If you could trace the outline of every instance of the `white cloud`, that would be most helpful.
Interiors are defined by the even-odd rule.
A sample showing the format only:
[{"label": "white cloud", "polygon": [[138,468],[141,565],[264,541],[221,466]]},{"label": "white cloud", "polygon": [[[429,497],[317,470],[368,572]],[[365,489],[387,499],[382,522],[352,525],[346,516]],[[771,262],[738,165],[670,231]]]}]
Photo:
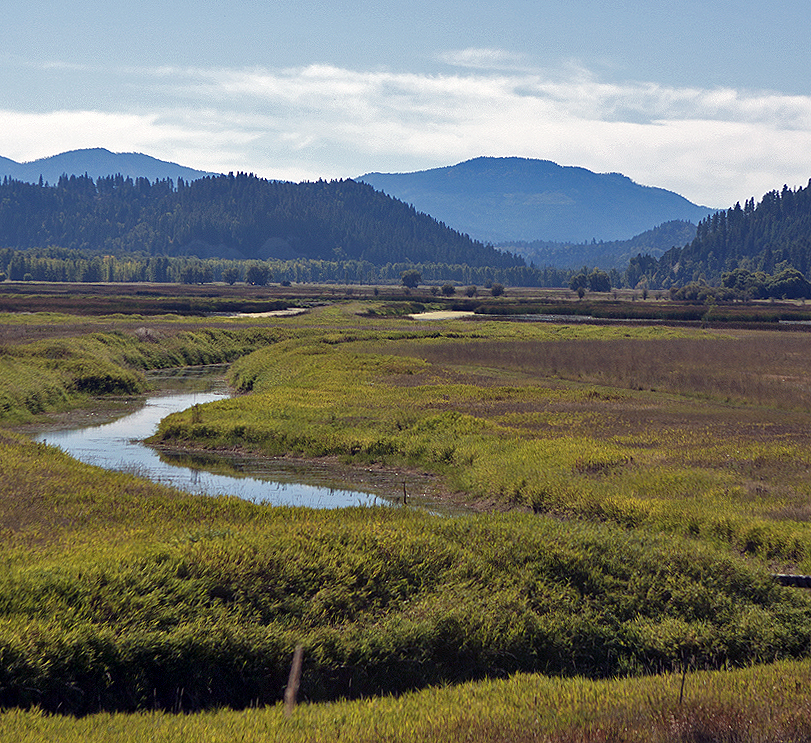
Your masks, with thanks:
[{"label": "white cloud", "polygon": [[479,155],[536,157],[603,172],[620,171],[638,182],[674,190],[699,203],[723,207],[778,187],[805,185],[811,172],[811,98],[770,92],[668,87],[646,82],[606,83],[576,65],[555,74],[518,67],[522,60],[496,49],[469,49],[447,55],[466,70],[441,76],[384,70],[354,71],[324,64],[290,69],[176,69],[120,70],[118,74],[153,97],[141,98],[137,112],[122,113],[99,110],[61,111],[40,114],[0,111],[0,154],[17,159],[30,159],[71,149],[100,146],[117,151],[140,151],[208,171],[245,170],[276,178],[352,177],[371,170],[401,171],[448,165]]},{"label": "white cloud", "polygon": [[460,50],[452,50],[444,52],[438,55],[439,60],[448,64],[459,67],[481,69],[497,69],[523,67],[527,65],[528,61],[525,55],[519,54],[496,48],[467,48]]},{"label": "white cloud", "polygon": [[45,113],[24,113],[0,110],[0,142],[5,156],[18,161],[28,161],[70,150],[93,147],[101,147],[120,152],[140,151],[164,159],[182,160],[178,153],[194,153],[198,158],[201,152],[208,152],[214,158],[230,151],[236,156],[258,135],[239,127],[224,127],[221,113],[195,111],[192,117],[185,111],[142,114],[130,114],[95,111],[56,111]]}]

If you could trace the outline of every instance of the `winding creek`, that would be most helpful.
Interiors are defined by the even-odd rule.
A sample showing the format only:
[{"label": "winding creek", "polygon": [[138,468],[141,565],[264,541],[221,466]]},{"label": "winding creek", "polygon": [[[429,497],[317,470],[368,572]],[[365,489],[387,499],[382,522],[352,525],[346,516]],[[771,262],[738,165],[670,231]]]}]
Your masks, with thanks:
[{"label": "winding creek", "polygon": [[[129,472],[153,481],[198,494],[216,495],[225,494],[256,502],[317,508],[338,508],[362,505],[394,505],[402,501],[402,480],[393,473],[380,473],[369,470],[338,474],[329,464],[231,454],[197,454],[145,445],[144,440],[155,433],[161,419],[173,412],[225,398],[229,393],[221,376],[223,368],[202,368],[155,375],[151,380],[159,389],[149,396],[128,402],[129,409],[138,408],[104,424],[59,430],[41,430],[32,437],[36,440],[56,446],[80,461],[107,469]],[[451,508],[426,493],[426,481],[411,477],[407,485],[410,505],[443,512],[458,512],[459,508]]]}]

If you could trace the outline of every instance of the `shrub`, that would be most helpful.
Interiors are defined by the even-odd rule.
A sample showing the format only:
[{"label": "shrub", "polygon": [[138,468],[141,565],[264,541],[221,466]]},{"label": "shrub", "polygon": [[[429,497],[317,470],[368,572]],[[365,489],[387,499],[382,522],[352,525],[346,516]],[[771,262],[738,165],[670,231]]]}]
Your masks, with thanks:
[{"label": "shrub", "polygon": [[415,289],[422,281],[422,277],[420,271],[412,269],[401,272],[401,280],[404,287]]}]

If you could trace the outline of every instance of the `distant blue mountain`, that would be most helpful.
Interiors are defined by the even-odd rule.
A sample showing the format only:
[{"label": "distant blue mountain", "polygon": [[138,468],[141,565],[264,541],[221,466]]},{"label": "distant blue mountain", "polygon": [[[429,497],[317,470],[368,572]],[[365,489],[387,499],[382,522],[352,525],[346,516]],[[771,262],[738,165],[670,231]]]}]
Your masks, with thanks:
[{"label": "distant blue mountain", "polygon": [[211,174],[205,172],[164,161],[139,153],[114,153],[102,148],[93,148],[70,151],[53,156],[23,163],[19,163],[7,158],[0,157],[0,181],[5,176],[24,182],[37,183],[41,176],[44,181],[55,184],[62,175],[82,175],[86,174],[95,180],[101,176],[121,175],[132,179],[145,178],[152,182],[169,178],[176,181],[180,177],[189,182]]},{"label": "distant blue mountain", "polygon": [[494,243],[521,241],[587,242],[593,239],[606,241],[627,240],[658,225],[675,220],[697,223],[717,210],[694,204],[676,193],[659,188],[643,186],[618,173],[598,174],[583,168],[561,166],[549,161],[532,159],[481,157],[452,166],[411,173],[369,173],[356,179],[410,204],[449,226],[478,240]]},{"label": "distant blue mountain", "polygon": [[539,267],[580,268],[584,266],[623,270],[628,266],[630,260],[639,254],[652,256],[658,258],[672,248],[685,246],[695,238],[698,226],[690,222],[674,220],[663,224],[627,240],[574,243],[543,241],[524,242],[520,241],[510,241],[494,246],[498,249],[505,250],[523,257],[526,261]]}]

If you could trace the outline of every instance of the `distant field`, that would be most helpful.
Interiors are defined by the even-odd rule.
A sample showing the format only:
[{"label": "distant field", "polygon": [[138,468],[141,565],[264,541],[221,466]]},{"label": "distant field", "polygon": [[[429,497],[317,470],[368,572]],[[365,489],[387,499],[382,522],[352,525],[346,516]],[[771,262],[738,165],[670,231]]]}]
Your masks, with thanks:
[{"label": "distant field", "polygon": [[[799,740],[809,661],[773,666],[765,663],[806,657],[811,641],[811,600],[804,591],[776,586],[770,572],[811,572],[811,334],[803,332],[449,320],[419,323],[396,316],[395,298],[369,295],[313,305],[305,316],[277,318],[53,314],[0,314],[0,418],[7,426],[145,388],[144,369],[229,361],[231,383],[241,395],[165,419],[157,438],[183,447],[244,449],[274,456],[333,457],[345,464],[434,473],[448,492],[493,513],[447,518],[396,508],[316,512],[189,496],[132,477],[96,471],[8,431],[0,434],[0,542],[0,705],[62,712],[135,711],[136,717],[51,718],[29,710],[0,714],[0,735],[19,740],[136,740],[155,728],[165,740],[199,739],[380,740],[717,740],[727,728],[742,740]],[[306,646],[301,698],[320,701],[371,693],[372,700],[301,707],[287,723],[277,708],[176,717],[143,713],[150,708],[173,711],[274,704],[282,695],[293,646]],[[684,664],[690,667],[684,705],[676,704]],[[386,698],[431,684],[453,686]],[[694,673],[754,665],[749,671]],[[131,300],[99,292],[112,304]]]}]

